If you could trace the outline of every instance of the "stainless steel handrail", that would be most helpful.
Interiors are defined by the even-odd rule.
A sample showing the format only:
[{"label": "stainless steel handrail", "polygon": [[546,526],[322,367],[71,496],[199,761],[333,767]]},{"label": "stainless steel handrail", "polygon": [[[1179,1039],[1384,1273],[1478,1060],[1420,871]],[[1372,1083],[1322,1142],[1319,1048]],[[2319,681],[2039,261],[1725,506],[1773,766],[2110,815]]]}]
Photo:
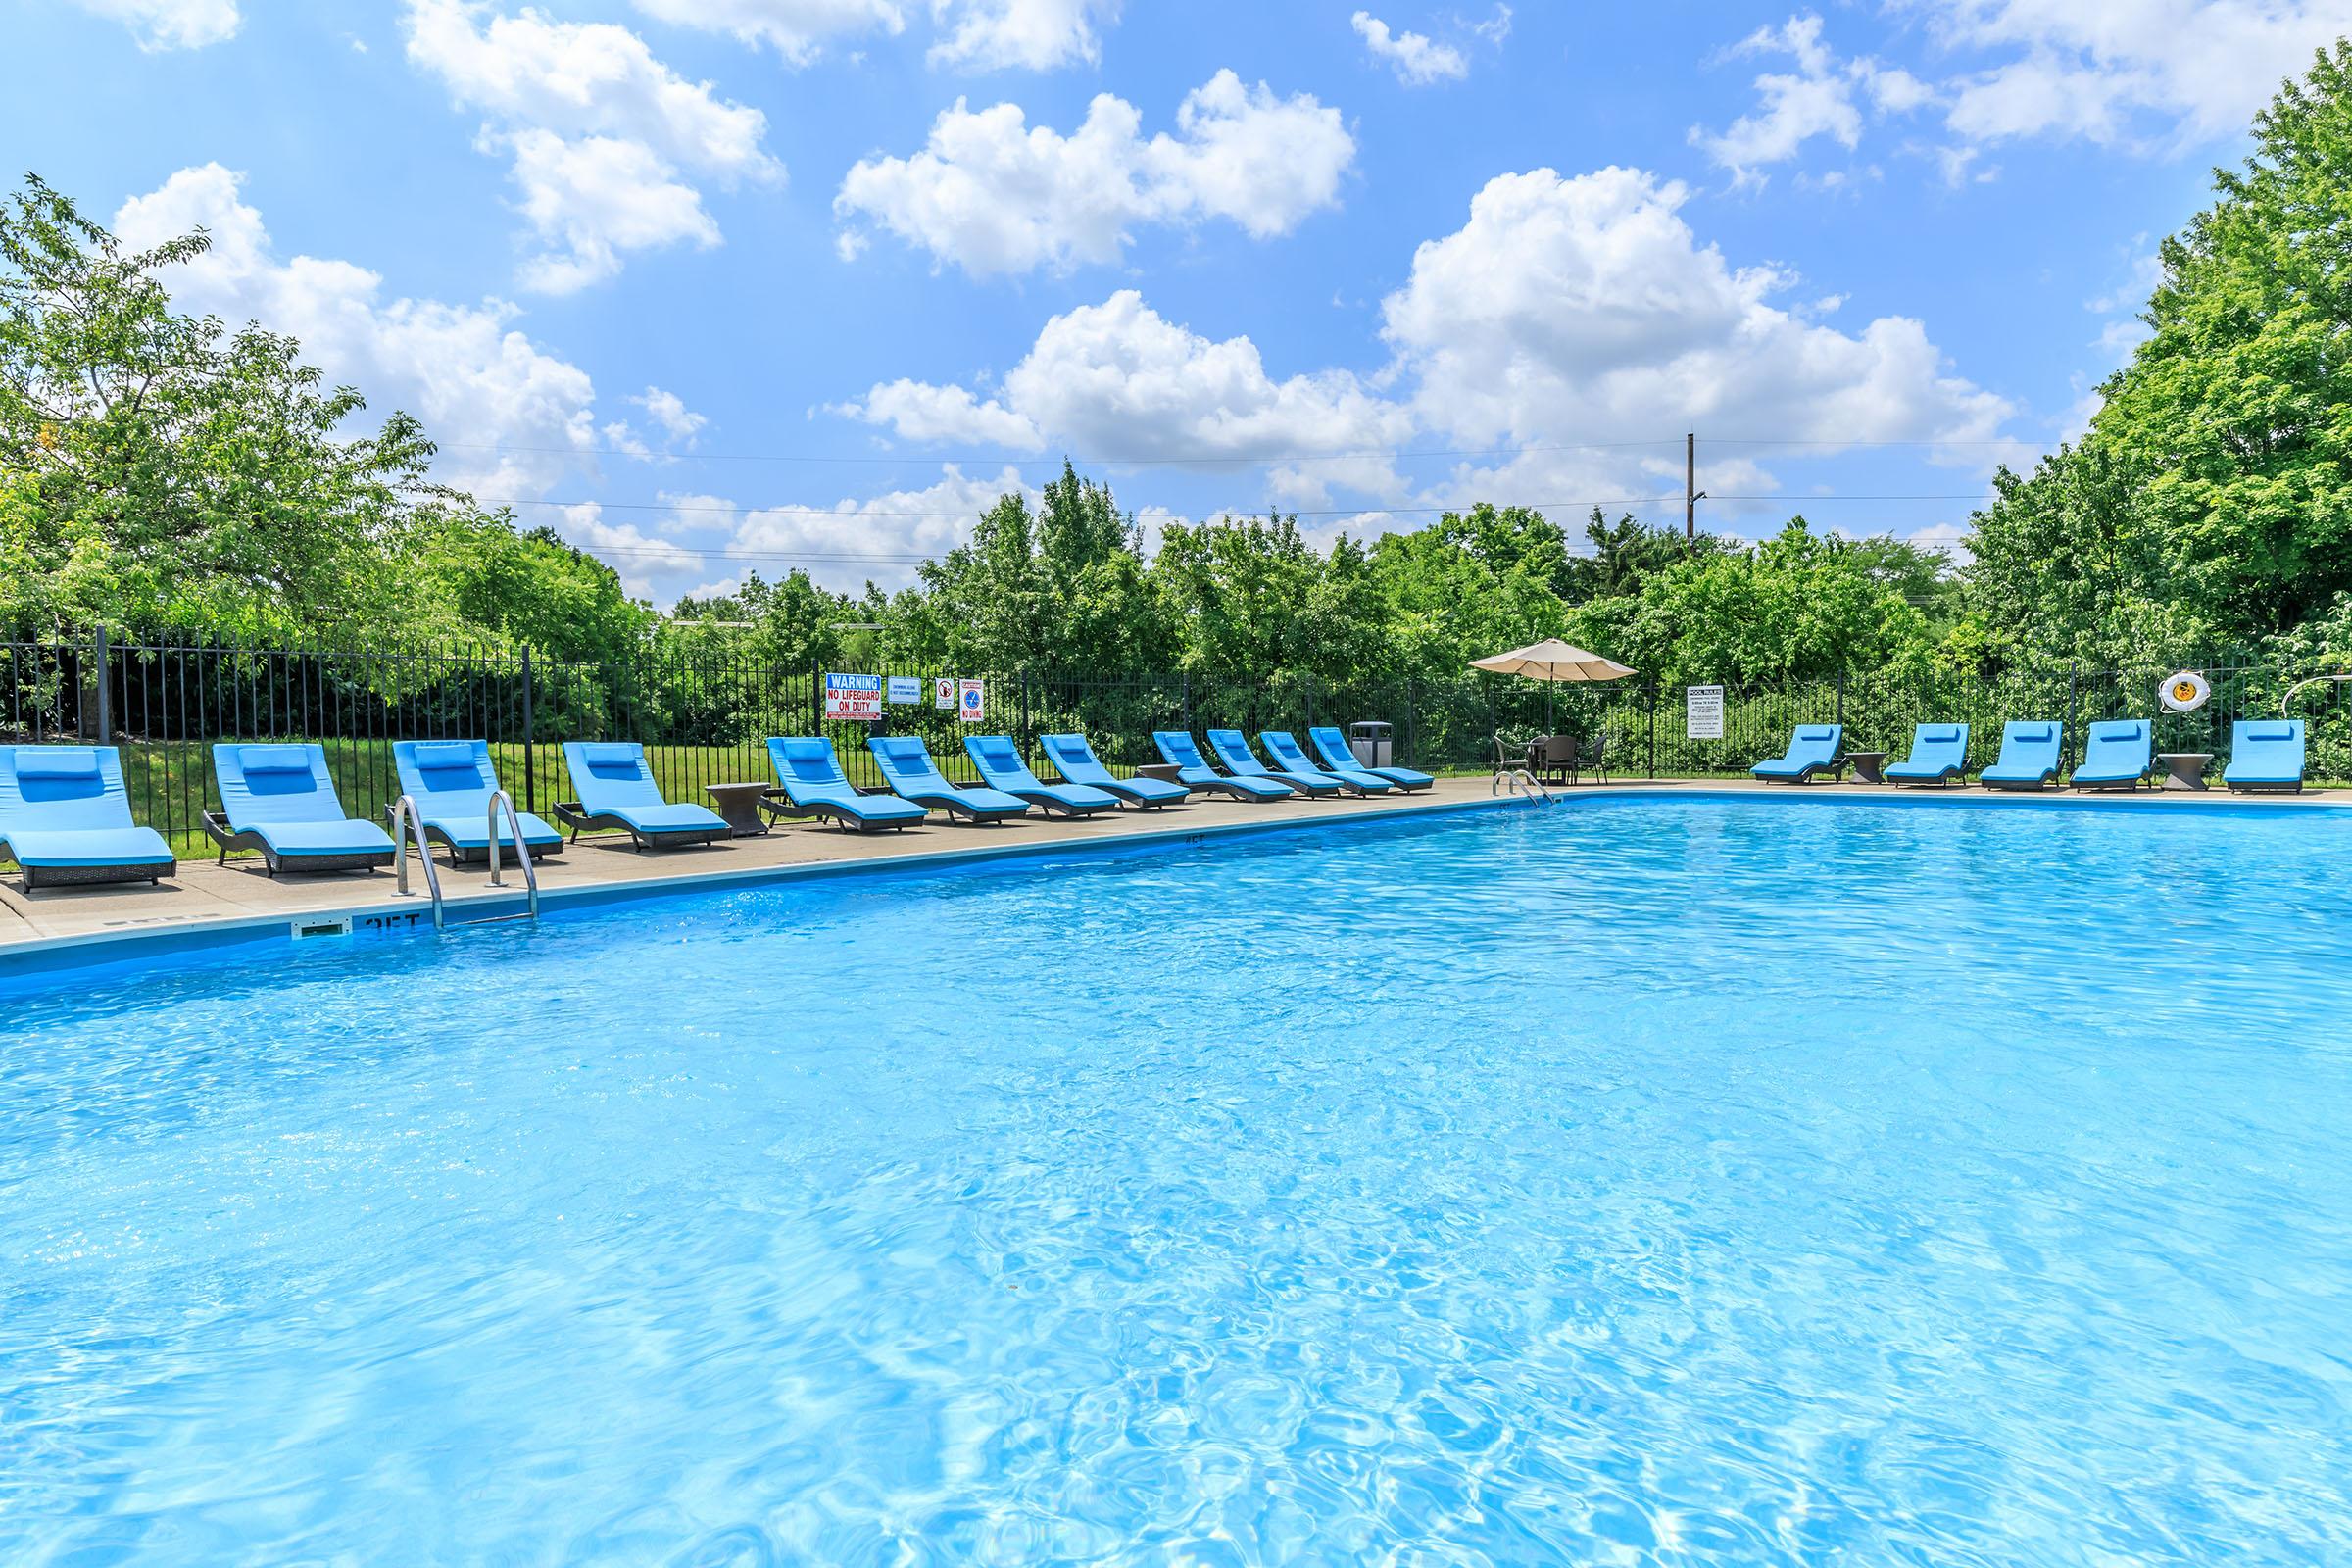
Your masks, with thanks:
[{"label": "stainless steel handrail", "polygon": [[1501,794],[1506,787],[1514,795],[1519,793],[1522,784],[1533,790],[1539,798],[1547,801],[1551,798],[1551,791],[1527,766],[1512,763],[1499,734],[1494,737],[1496,755],[1490,795]]},{"label": "stainless steel handrail", "polygon": [[535,868],[521,827],[518,813],[508,792],[502,789],[492,793],[486,808],[488,840],[489,884],[494,887],[504,886],[501,870],[499,830],[499,812],[503,806],[507,823],[512,829],[516,855],[524,871],[528,913],[535,920],[538,914],[538,887]]},{"label": "stainless steel handrail", "polygon": [[444,929],[444,902],[429,845],[425,841],[419,810],[412,797],[403,794],[390,808],[394,828],[398,895],[410,897],[409,864],[407,851],[412,826],[431,904],[431,913],[436,930]]}]

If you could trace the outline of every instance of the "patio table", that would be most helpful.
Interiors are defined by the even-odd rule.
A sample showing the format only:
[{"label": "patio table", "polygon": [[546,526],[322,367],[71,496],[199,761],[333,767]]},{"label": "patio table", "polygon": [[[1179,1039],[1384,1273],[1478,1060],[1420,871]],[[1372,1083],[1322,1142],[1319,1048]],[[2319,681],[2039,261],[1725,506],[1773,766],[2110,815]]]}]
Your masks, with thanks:
[{"label": "patio table", "polygon": [[2168,790],[2205,791],[2204,772],[2214,754],[2206,753],[2158,753],[2157,760],[2166,769],[2164,788]]},{"label": "patio table", "polygon": [[713,808],[730,829],[732,837],[763,836],[769,831],[760,817],[757,808],[759,800],[773,790],[772,785],[762,781],[707,784],[704,791],[712,799]]}]

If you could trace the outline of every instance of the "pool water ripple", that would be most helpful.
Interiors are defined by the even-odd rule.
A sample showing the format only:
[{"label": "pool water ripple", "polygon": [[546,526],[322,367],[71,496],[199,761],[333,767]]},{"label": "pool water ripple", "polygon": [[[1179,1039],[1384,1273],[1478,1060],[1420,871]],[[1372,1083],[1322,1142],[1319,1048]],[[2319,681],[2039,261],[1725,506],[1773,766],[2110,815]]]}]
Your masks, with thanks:
[{"label": "pool water ripple", "polygon": [[1140,1563],[2279,1564],[2352,1560],[2352,844],[2330,813],[2281,816],[1617,800],[1104,858],[747,891],[381,947],[305,946],[269,969],[182,968],[90,995],[9,998],[0,1086],[0,1562]]}]

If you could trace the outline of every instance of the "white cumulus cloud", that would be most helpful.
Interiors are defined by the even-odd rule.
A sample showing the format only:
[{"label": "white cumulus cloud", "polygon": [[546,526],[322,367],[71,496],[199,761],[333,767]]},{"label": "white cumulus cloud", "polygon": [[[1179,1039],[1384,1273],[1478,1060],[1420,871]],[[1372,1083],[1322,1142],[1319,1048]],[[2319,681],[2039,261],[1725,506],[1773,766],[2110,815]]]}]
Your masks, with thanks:
[{"label": "white cumulus cloud", "polygon": [[513,177],[522,190],[520,209],[546,249],[522,265],[520,282],[539,292],[566,293],[618,274],[622,253],[688,241],[707,248],[720,243],[719,229],[703,207],[699,191],[675,179],[673,171],[643,143],[594,135],[570,141],[541,128],[494,139],[513,153]]},{"label": "white cumulus cloud", "polygon": [[815,59],[828,39],[880,31],[894,36],[905,27],[904,8],[894,0],[632,0],[638,10],[664,23],[728,33],[745,42],[771,46],[790,66],[804,66]]},{"label": "white cumulus cloud", "polygon": [[1693,126],[1690,141],[1743,182],[1756,181],[1760,166],[1794,159],[1807,142],[1824,135],[1851,151],[1860,142],[1866,112],[1902,114],[1928,103],[1932,90],[1909,73],[1867,58],[1840,62],[1824,42],[1822,18],[1811,14],[1791,18],[1778,27],[1761,27],[1734,47],[1737,55],[1787,55],[1795,71],[1765,73],[1753,80],[1760,106],[1718,133]]},{"label": "white cumulus cloud", "polygon": [[2285,77],[2302,74],[2315,53],[2352,30],[2352,0],[1909,0],[1946,46],[2009,57],[1955,80],[1950,120],[1954,131],[1984,140],[2048,133],[2109,142],[2129,136],[2134,123],[2154,123],[2170,134],[2197,141],[2237,133]]},{"label": "white cumulus cloud", "polygon": [[1294,458],[1275,466],[1269,478],[1286,501],[1320,496],[1333,481],[1373,492],[1393,492],[1396,485],[1384,452],[1410,433],[1412,416],[1343,369],[1273,377],[1255,344],[1245,335],[1216,341],[1159,316],[1133,290],[1120,290],[1100,304],[1054,316],[994,398],[980,399],[963,387],[902,381],[881,384],[840,411],[917,441],[994,441],[1027,451],[1056,442],[1074,456],[1109,463],[1191,461],[1211,471],[1231,472],[1240,460]]},{"label": "white cumulus cloud", "polygon": [[993,399],[983,400],[959,384],[944,386],[903,378],[874,385],[862,399],[835,407],[834,412],[891,428],[903,439],[929,445],[964,443],[995,445],[1025,451],[1039,450],[1045,442],[1034,420]]},{"label": "white cumulus cloud", "polygon": [[[1421,422],[1465,444],[1544,449],[1654,439],[1680,429],[1834,444],[1877,440],[1959,443],[1989,439],[2012,411],[2007,401],[1955,373],[1917,318],[1885,316],[1847,333],[1774,302],[1798,280],[1776,267],[1734,268],[1714,245],[1703,244],[1680,215],[1688,190],[1638,170],[1611,168],[1569,178],[1549,170],[1497,176],[1476,195],[1463,228],[1418,247],[1407,282],[1383,302],[1383,330]],[[1535,502],[1563,485],[1680,486],[1680,450],[1634,459],[1562,450],[1527,450],[1495,467],[1457,470],[1458,491]],[[1749,459],[1720,466],[1710,488],[1770,489],[1770,474]]]},{"label": "white cumulus cloud", "polygon": [[1407,30],[1393,33],[1387,23],[1365,11],[1358,10],[1350,18],[1352,27],[1372,55],[1388,65],[1401,81],[1409,85],[1426,85],[1443,80],[1459,79],[1467,75],[1468,62],[1460,50],[1450,45],[1434,41],[1425,34]]},{"label": "white cumulus cloud", "polygon": [[519,276],[526,288],[563,293],[611,277],[621,269],[623,253],[687,242],[706,247],[720,243],[720,231],[681,171],[713,176],[723,184],[780,181],[784,168],[762,147],[766,120],[759,110],[720,99],[710,82],[689,82],[657,59],[638,35],[613,24],[563,24],[531,9],[502,16],[468,0],[409,0],[406,18],[409,57],[446,84],[456,105],[487,117],[478,145],[511,158],[521,209],[544,250],[524,263]]},{"label": "white cumulus cloud", "polygon": [[237,32],[241,21],[237,0],[72,0],[83,11],[124,24],[131,31],[140,49],[152,52],[203,47],[227,40]]},{"label": "white cumulus cloud", "polygon": [[1017,69],[1044,71],[1078,62],[1099,63],[1101,55],[1095,21],[1115,22],[1119,8],[1117,0],[933,0],[933,12],[942,35],[927,55],[933,65],[975,70]]},{"label": "white cumulus cloud", "polygon": [[178,309],[216,314],[231,323],[252,319],[299,339],[305,359],[320,367],[329,381],[361,387],[377,413],[404,407],[445,443],[435,467],[438,477],[487,498],[534,498],[570,468],[561,449],[587,449],[595,441],[593,382],[585,370],[539,347],[514,325],[514,309],[497,300],[461,304],[385,296],[381,276],[351,262],[303,256],[280,260],[258,211],[241,199],[240,176],[216,163],[181,170],[156,190],[123,204],[113,227],[130,247],[146,247],[205,226],[214,240],[209,253],[171,270],[165,280]]},{"label": "white cumulus cloud", "polygon": [[[1021,107],[1006,102],[975,112],[961,99],[936,119],[925,147],[907,158],[876,157],[850,170],[833,204],[844,224],[870,223],[976,275],[1116,262],[1136,226],[1225,219],[1259,239],[1286,232],[1315,210],[1334,205],[1355,145],[1337,111],[1304,94],[1279,99],[1267,85],[1248,86],[1230,71],[1221,71],[1179,105],[1176,135],[1143,136],[1137,108],[1110,93],[1095,97],[1079,129],[1069,135],[1028,123]],[[845,227],[845,256],[862,247],[863,230]]]},{"label": "white cumulus cloud", "polygon": [[650,384],[643,395],[629,398],[630,403],[644,409],[673,442],[691,444],[708,422],[706,416],[689,409],[678,395]]},{"label": "white cumulus cloud", "polygon": [[2316,52],[2352,31],[2352,0],[1890,0],[1887,9],[1916,19],[1937,49],[1938,71],[1924,78],[1867,58],[1841,61],[1828,46],[1818,15],[1800,14],[1748,35],[1731,53],[1788,55],[1794,69],[1757,76],[1758,107],[1720,132],[1694,127],[1690,141],[1747,181],[1764,166],[1793,159],[1817,137],[1854,149],[1872,118],[1932,107],[1940,113],[1948,144],[1908,149],[1935,159],[1949,184],[1990,178],[1979,162],[1985,148],[2024,138],[2077,139],[2142,150],[2176,149],[2237,134],[2284,78],[2304,73]]},{"label": "white cumulus cloud", "polygon": [[[1051,317],[1022,360],[991,390],[906,380],[884,382],[835,411],[915,441],[1063,451],[1083,461],[1186,466],[1234,477],[1234,494],[1323,512],[1338,493],[1373,503],[1387,528],[1407,505],[1453,505],[1480,498],[1566,509],[1681,489],[1680,430],[1816,443],[1818,453],[1864,440],[1944,444],[1943,458],[1997,434],[2011,405],[1956,372],[1919,320],[1888,315],[1845,331],[1823,322],[1835,300],[1791,294],[1800,279],[1774,266],[1736,267],[1685,221],[1686,188],[1642,171],[1612,168],[1570,178],[1548,170],[1498,176],[1476,195],[1461,228],[1418,247],[1406,281],[1382,302],[1382,333],[1390,362],[1371,377],[1337,368],[1272,371],[1250,337],[1215,338],[1159,315],[1134,289]],[[1396,454],[1423,441],[1497,456],[1411,485],[1399,475]],[[1717,451],[1704,480],[1722,493],[1764,494],[1778,485],[1764,461]]]}]

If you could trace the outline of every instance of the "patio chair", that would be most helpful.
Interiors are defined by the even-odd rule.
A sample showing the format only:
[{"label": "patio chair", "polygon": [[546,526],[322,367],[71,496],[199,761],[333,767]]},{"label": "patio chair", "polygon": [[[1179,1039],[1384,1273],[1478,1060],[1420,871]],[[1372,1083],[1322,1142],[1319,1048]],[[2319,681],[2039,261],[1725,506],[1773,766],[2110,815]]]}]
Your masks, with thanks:
[{"label": "patio chair", "polygon": [[1288,731],[1261,731],[1258,738],[1277,774],[1286,778],[1295,776],[1335,779],[1345,792],[1360,797],[1385,795],[1397,788],[1392,781],[1350,763],[1344,768],[1319,768]]},{"label": "patio chair", "polygon": [[1539,782],[1565,784],[1572,782],[1578,759],[1578,741],[1572,735],[1551,735],[1531,743],[1529,750],[1530,770]]},{"label": "patio chair", "polygon": [[117,748],[29,744],[0,747],[0,853],[21,866],[24,889],[142,880],[154,884],[176,873],[176,860],[168,844],[151,828],[134,824]]},{"label": "patio chair", "polygon": [[927,808],[893,794],[862,794],[846,778],[830,740],[822,737],[768,737],[767,748],[783,800],[762,797],[758,808],[772,818],[794,817],[832,822],[848,831],[865,832],[904,828],[927,820]]},{"label": "patio chair", "polygon": [[2307,762],[2305,722],[2300,719],[2256,720],[2244,719],[2232,721],[2230,760],[2223,773],[2224,782],[2233,791],[2267,791],[2299,792],[2303,786]]},{"label": "patio chair", "polygon": [[1065,782],[1100,789],[1137,807],[1161,808],[1188,800],[1192,791],[1185,784],[1148,777],[1119,778],[1099,760],[1085,736],[1074,733],[1042,734],[1039,741],[1042,752]]},{"label": "patio chair", "polygon": [[2083,757],[2071,775],[2069,783],[2075,789],[2132,789],[2151,780],[2154,767],[2152,749],[2152,726],[2146,720],[2125,719],[2092,722],[2087,731]]},{"label": "patio chair", "polygon": [[[403,794],[415,802],[423,838],[443,846],[454,863],[487,859],[491,841],[490,801],[502,788],[485,740],[462,741],[398,741],[393,746],[395,768]],[[516,814],[525,848],[534,860],[560,855],[565,843],[561,833],[542,819],[517,808]],[[495,828],[503,851],[514,849],[510,826],[502,816]]]},{"label": "patio chair", "polygon": [[1844,764],[1840,757],[1841,725],[1797,725],[1784,756],[1758,762],[1751,769],[1751,775],[1763,781],[1802,784],[1823,773],[1829,773],[1834,780],[1841,776]]},{"label": "patio chair", "polygon": [[1994,763],[1979,772],[1979,785],[1992,790],[2035,791],[2051,787],[2059,775],[2063,749],[2064,725],[2054,721],[2010,721],[2004,725],[2000,753]]},{"label": "patio chair", "polygon": [[225,865],[231,853],[259,853],[268,875],[375,869],[393,864],[396,851],[392,837],[373,822],[349,818],[336,791],[321,744],[221,744],[211,748],[222,811],[201,813],[202,826],[220,848],[219,864]]},{"label": "patio chair", "polygon": [[564,755],[577,800],[553,807],[558,821],[570,829],[573,843],[581,832],[626,832],[635,850],[708,844],[731,837],[732,829],[717,813],[695,803],[668,803],[651,773],[642,745],[634,742],[574,742],[564,743]]},{"label": "patio chair", "polygon": [[1272,778],[1312,799],[1337,798],[1344,787],[1338,779],[1316,772],[1298,774],[1284,773],[1266,766],[1250,748],[1243,732],[1233,729],[1208,729],[1203,735],[1219,763],[1235,776]]},{"label": "patio chair", "polygon": [[1340,730],[1332,726],[1315,726],[1307,730],[1307,738],[1316,756],[1328,771],[1348,766],[1357,767],[1386,779],[1407,792],[1427,791],[1435,785],[1434,776],[1414,769],[1386,765],[1366,767],[1355,760],[1352,750]]},{"label": "patio chair", "polygon": [[1889,783],[1901,785],[1965,783],[1969,723],[1942,724],[1916,724],[1909,756],[1885,767],[1881,776]]},{"label": "patio chair", "polygon": [[964,748],[985,783],[993,788],[1040,807],[1049,813],[1070,817],[1089,816],[1119,808],[1119,797],[1090,785],[1066,783],[1052,786],[1035,777],[1007,736],[971,735],[964,738]]},{"label": "patio chair", "polygon": [[1189,732],[1180,731],[1153,731],[1152,740],[1165,761],[1177,770],[1179,780],[1192,789],[1223,794],[1237,800],[1257,803],[1299,798],[1301,793],[1271,777],[1227,775],[1211,766]]},{"label": "patio chair", "polygon": [[936,808],[970,824],[991,825],[1027,814],[1029,803],[993,788],[961,789],[942,775],[920,736],[868,736],[867,745],[887,784],[898,797],[927,808]]}]

